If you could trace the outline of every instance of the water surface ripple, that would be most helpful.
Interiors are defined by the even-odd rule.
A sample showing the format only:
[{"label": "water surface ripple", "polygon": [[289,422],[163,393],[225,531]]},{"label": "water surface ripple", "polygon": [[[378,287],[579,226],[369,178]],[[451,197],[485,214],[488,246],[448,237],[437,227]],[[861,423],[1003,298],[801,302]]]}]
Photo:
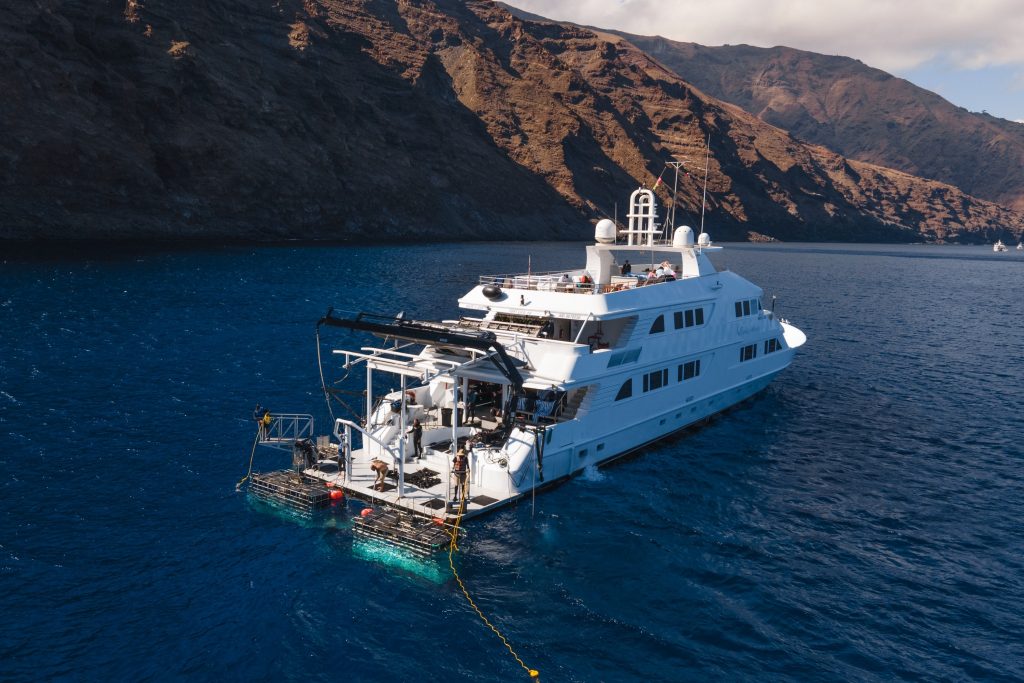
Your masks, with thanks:
[{"label": "water surface ripple", "polygon": [[[544,681],[1021,680],[1024,676],[1024,492],[1022,394],[1024,383],[1024,257],[972,247],[781,245],[731,245],[714,259],[778,295],[778,312],[805,330],[810,341],[792,367],[761,395],[707,425],[472,524],[459,570],[482,607]],[[348,526],[355,506],[306,524],[251,504],[232,489],[244,472],[253,434],[248,416],[256,400],[282,411],[311,412],[328,424],[318,388],[313,322],[330,306],[443,318],[456,316],[455,300],[482,273],[568,267],[583,256],[575,243],[440,246],[245,248],[171,252],[123,251],[3,261],[0,279],[0,680],[90,679],[407,680],[507,681],[522,678],[521,669],[466,605],[441,560],[417,566],[353,544]]]}]

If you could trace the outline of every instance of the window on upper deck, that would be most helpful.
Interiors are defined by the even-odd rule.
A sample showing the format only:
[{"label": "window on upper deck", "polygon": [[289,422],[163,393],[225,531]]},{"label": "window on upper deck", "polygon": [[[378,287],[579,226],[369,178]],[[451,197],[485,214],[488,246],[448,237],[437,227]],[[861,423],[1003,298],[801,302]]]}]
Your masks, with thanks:
[{"label": "window on upper deck", "polygon": [[742,362],[751,360],[756,358],[757,350],[757,344],[753,344],[742,347],[740,350],[740,361]]},{"label": "window on upper deck", "polygon": [[659,315],[654,321],[651,326],[649,334],[661,333],[665,331],[665,326],[664,315]]},{"label": "window on upper deck", "polygon": [[760,301],[759,299],[749,299],[735,302],[735,311],[736,317],[744,317],[759,314],[761,310]]},{"label": "window on upper deck", "polygon": [[675,328],[679,329],[703,325],[704,323],[704,309],[701,307],[692,309],[688,309],[684,311],[678,311],[674,312],[674,320]]}]

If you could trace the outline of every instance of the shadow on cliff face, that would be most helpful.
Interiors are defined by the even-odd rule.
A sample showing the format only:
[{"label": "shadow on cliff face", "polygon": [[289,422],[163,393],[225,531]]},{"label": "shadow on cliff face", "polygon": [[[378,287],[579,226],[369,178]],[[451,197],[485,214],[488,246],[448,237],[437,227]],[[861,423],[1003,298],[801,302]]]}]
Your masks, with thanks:
[{"label": "shadow on cliff face", "polygon": [[[339,28],[323,16],[309,16],[301,2],[290,0],[271,6],[244,0],[184,1],[169,9],[157,5],[140,9],[137,22],[126,21],[121,7],[70,3],[52,11],[23,10],[14,31],[23,33],[24,42],[3,68],[25,76],[20,95],[6,106],[12,125],[2,156],[12,160],[0,166],[5,199],[0,224],[6,237],[143,238],[312,238],[379,241],[413,233],[427,239],[579,237],[590,232],[586,220],[540,179],[513,162],[493,144],[479,120],[457,101],[446,74],[428,59],[424,77],[414,84],[370,57],[371,45],[361,36]],[[305,48],[292,46],[296,22],[301,19]],[[49,98],[33,97],[31,90],[51,93]]]}]

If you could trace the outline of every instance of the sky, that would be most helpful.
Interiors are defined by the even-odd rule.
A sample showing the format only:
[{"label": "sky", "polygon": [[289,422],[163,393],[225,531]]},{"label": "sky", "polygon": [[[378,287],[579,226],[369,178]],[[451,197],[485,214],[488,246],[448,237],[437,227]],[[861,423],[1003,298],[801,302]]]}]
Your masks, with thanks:
[{"label": "sky", "polygon": [[508,4],[548,18],[707,45],[744,44],[765,47],[781,45],[824,54],[848,56],[908,80],[974,112],[986,111],[994,116],[1024,122],[1024,0],[864,0],[840,2],[833,0],[721,0],[714,2],[687,0],[505,0]]}]

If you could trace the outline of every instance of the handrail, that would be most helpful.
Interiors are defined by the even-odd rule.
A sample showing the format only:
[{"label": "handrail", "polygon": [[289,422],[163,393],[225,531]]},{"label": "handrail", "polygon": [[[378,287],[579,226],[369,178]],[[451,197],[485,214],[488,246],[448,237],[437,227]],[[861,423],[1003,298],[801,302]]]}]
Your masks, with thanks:
[{"label": "handrail", "polygon": [[259,438],[259,444],[282,449],[286,443],[289,447],[301,440],[314,438],[314,421],[312,415],[306,414],[289,414],[271,413],[271,422],[266,425],[260,425]]}]

